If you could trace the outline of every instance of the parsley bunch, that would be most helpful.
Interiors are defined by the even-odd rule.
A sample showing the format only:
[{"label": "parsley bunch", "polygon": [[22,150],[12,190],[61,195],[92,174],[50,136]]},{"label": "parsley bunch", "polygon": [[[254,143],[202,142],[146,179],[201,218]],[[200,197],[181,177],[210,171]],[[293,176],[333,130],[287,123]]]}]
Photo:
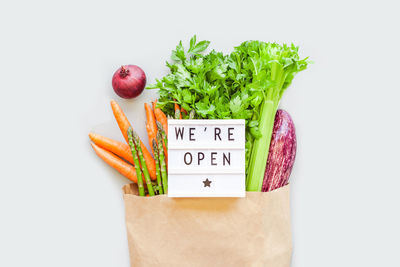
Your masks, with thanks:
[{"label": "parsley bunch", "polygon": [[298,55],[298,47],[291,45],[282,45],[257,41],[247,41],[236,47],[232,53],[227,55],[213,50],[207,54],[203,54],[209,45],[209,41],[196,42],[196,36],[192,36],[189,48],[186,52],[181,41],[172,52],[171,59],[174,61],[165,63],[170,70],[169,74],[159,80],[153,85],[146,87],[150,89],[159,88],[159,98],[157,104],[167,115],[174,116],[174,104],[176,103],[189,112],[193,110],[197,119],[246,119],[246,157],[247,189],[251,191],[260,191],[266,164],[275,115],[282,94],[291,83],[295,74],[307,67],[307,59],[300,59]]}]

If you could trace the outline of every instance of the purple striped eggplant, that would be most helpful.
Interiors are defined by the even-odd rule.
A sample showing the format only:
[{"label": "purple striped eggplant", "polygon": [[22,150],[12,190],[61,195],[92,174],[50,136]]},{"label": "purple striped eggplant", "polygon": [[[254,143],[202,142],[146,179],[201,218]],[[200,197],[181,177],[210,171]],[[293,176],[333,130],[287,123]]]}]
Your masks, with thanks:
[{"label": "purple striped eggplant", "polygon": [[262,188],[262,192],[267,192],[278,188],[288,184],[289,176],[290,176],[295,159],[296,153],[296,137],[294,124],[289,114],[283,110],[278,110],[275,117],[273,131],[269,151],[266,169],[265,171]]}]

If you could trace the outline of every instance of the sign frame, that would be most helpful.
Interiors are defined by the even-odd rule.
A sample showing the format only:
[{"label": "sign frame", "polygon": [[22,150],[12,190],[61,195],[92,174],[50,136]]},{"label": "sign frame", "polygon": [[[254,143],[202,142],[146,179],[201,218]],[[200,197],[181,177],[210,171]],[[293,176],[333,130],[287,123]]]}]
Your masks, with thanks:
[{"label": "sign frame", "polygon": [[168,119],[168,197],[245,197],[245,120],[241,119],[213,120],[182,120]]}]

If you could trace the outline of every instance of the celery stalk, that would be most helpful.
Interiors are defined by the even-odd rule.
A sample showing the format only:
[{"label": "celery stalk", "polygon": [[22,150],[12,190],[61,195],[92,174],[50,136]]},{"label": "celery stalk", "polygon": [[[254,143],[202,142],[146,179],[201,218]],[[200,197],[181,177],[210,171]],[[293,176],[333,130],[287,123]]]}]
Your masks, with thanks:
[{"label": "celery stalk", "polygon": [[273,127],[277,104],[276,104],[271,100],[266,100],[262,105],[260,115],[261,113],[259,127],[262,137],[255,140],[253,146],[250,159],[248,176],[247,183],[246,187],[247,191],[255,191],[259,192],[261,191],[264,174],[266,166]]}]

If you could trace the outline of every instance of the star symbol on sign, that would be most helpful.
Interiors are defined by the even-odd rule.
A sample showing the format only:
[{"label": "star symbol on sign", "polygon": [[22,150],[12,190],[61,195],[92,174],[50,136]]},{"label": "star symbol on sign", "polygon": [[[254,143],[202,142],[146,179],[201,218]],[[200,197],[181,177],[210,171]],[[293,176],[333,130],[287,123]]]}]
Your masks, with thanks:
[{"label": "star symbol on sign", "polygon": [[211,181],[207,178],[204,182],[203,180],[204,186],[205,187],[210,187],[210,186],[212,182],[213,181]]}]

